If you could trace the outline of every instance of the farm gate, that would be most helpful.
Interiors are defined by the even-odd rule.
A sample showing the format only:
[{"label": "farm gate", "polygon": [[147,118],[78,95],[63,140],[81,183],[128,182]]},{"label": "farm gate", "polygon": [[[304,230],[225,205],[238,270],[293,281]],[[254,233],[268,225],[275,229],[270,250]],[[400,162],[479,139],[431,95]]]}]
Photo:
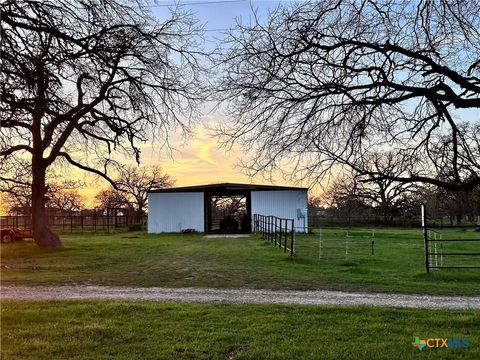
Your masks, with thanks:
[{"label": "farm gate", "polygon": [[[480,234],[474,232],[480,230],[480,224],[474,225],[439,225],[427,217],[426,208],[422,204],[422,224],[424,243],[424,259],[425,269],[427,273],[431,270],[448,269],[471,269],[480,268],[480,264],[478,260],[480,256]],[[462,231],[462,236],[457,235],[461,232],[453,233],[452,237],[452,230],[457,230]],[[473,230],[470,232],[466,231]]]}]

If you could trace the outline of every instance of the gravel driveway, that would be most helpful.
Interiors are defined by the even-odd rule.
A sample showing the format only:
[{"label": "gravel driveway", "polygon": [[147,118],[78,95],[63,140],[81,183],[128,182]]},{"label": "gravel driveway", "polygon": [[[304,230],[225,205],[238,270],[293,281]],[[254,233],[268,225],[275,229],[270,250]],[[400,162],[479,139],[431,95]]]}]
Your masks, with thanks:
[{"label": "gravel driveway", "polygon": [[203,288],[125,287],[91,286],[39,286],[33,287],[11,286],[1,286],[1,299],[50,300],[115,300],[130,301],[134,300],[167,301],[195,303],[274,304],[323,305],[348,306],[362,305],[369,306],[383,306],[413,308],[429,308],[438,309],[442,308],[457,309],[480,309],[480,296],[462,297],[397,294],[390,293],[361,293],[323,290],[313,291],[270,290],[258,289],[225,289]]}]

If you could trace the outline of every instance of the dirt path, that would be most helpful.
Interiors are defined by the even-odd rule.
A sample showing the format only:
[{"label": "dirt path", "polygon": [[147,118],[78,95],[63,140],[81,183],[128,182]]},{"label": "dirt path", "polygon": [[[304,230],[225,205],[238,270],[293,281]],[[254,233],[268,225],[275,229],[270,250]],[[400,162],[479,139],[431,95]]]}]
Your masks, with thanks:
[{"label": "dirt path", "polygon": [[120,300],[125,301],[138,300],[161,301],[173,301],[194,303],[275,304],[324,305],[353,306],[357,305],[419,308],[480,309],[480,296],[468,297],[460,297],[375,293],[360,293],[322,290],[312,291],[271,290],[255,289],[225,289],[203,288],[174,288],[152,287],[146,288],[95,286],[39,286],[33,287],[11,286],[1,286],[1,299],[56,300]]}]

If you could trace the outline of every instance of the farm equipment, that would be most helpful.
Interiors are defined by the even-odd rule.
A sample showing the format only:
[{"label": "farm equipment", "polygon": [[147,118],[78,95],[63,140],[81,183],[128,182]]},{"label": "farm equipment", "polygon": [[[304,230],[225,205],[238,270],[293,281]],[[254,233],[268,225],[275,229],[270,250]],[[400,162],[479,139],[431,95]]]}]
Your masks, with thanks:
[{"label": "farm equipment", "polygon": [[23,232],[21,230],[14,228],[3,228],[5,229],[0,229],[0,237],[1,243],[10,243],[23,240],[24,236]]}]

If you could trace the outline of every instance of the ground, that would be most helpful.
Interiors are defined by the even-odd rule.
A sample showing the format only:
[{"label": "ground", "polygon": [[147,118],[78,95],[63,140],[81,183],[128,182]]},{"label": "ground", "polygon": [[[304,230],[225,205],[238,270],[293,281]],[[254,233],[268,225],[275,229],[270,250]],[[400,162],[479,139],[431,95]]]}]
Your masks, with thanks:
[{"label": "ground", "polygon": [[436,309],[480,309],[480,296],[441,296],[386,293],[374,293],[319,290],[310,291],[300,290],[273,290],[240,288],[242,289],[188,288],[144,287],[119,287],[75,285],[77,286],[2,286],[2,299],[27,300],[116,300],[129,301],[136,300],[171,301],[193,303],[269,304],[322,305],[350,306],[357,305]]},{"label": "ground", "polygon": [[[306,290],[319,289],[453,295],[480,295],[480,270],[460,270],[438,271],[426,274],[423,265],[423,243],[421,230],[377,230],[375,236],[375,255],[371,256],[367,247],[362,255],[345,257],[343,253],[344,233],[338,229],[332,229],[338,239],[340,248],[335,258],[318,261],[316,257],[319,235],[304,235],[297,238],[298,256],[292,257],[257,237],[228,239],[222,238],[206,239],[202,235],[182,234],[148,235],[141,233],[127,233],[112,235],[64,235],[62,239],[65,248],[59,251],[38,248],[33,242],[1,245],[2,284],[33,285],[72,284],[121,286],[206,287],[225,288],[296,289]],[[456,236],[471,237],[480,233],[458,231]]]},{"label": "ground", "polygon": [[[17,300],[4,299],[13,288],[35,291],[39,286],[70,287],[79,291],[96,286],[117,286],[129,293],[125,286],[141,287],[132,293],[153,291],[157,287],[178,289],[161,291],[173,294],[188,286],[194,292],[203,292],[209,286],[211,292],[224,292],[231,288],[245,298],[258,291],[274,302],[275,293],[323,289],[357,292],[362,299],[370,298],[369,292],[389,292],[378,296],[397,301],[413,298],[425,304],[426,294],[441,295],[469,295],[478,306],[480,271],[438,271],[427,275],[424,271],[421,233],[416,230],[380,230],[375,233],[375,256],[364,254],[362,246],[359,254],[351,253],[347,257],[342,252],[343,234],[337,235],[341,247],[338,253],[329,252],[330,259],[318,259],[319,235],[298,237],[297,257],[292,257],[257,237],[246,239],[206,239],[199,235],[148,235],[140,233],[129,233],[110,235],[69,235],[61,237],[66,248],[59,251],[40,249],[30,242],[15,244],[2,244],[2,359],[89,359],[93,358],[192,359],[287,359],[291,358],[314,359],[389,359],[427,358],[432,359],[480,358],[479,309],[415,309],[397,308],[399,303],[387,303],[388,307],[242,304],[174,303],[164,297],[162,301],[110,300]],[[443,348],[418,350],[411,344],[417,336],[421,338],[466,338],[471,343],[468,349]],[[299,297],[308,300],[308,293],[299,292]],[[475,236],[470,233],[458,233],[461,237]],[[323,241],[327,244],[328,235],[325,231]],[[212,302],[223,301],[213,297]]]},{"label": "ground", "polygon": [[[102,301],[98,302],[72,301],[14,301],[4,301],[2,305],[2,359],[260,359],[480,359],[480,313],[476,311],[408,309],[357,307],[340,307],[268,305],[183,304],[175,303]],[[416,336],[423,338],[469,338],[470,344],[469,349],[438,348],[419,350],[412,345]]]}]

